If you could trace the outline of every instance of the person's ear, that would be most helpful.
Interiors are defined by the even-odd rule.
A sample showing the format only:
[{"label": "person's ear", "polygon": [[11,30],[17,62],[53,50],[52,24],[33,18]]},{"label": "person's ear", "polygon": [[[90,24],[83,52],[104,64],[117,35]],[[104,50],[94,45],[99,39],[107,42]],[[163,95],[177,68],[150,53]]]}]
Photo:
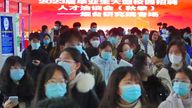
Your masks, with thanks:
[{"label": "person's ear", "polygon": [[122,93],[120,87],[119,88],[117,91],[117,93],[120,97]]},{"label": "person's ear", "polygon": [[81,65],[81,63],[76,63],[75,70],[76,70],[80,69]]},{"label": "person's ear", "polygon": [[119,54],[121,57],[122,58],[126,57],[125,56],[123,52],[119,52]]}]

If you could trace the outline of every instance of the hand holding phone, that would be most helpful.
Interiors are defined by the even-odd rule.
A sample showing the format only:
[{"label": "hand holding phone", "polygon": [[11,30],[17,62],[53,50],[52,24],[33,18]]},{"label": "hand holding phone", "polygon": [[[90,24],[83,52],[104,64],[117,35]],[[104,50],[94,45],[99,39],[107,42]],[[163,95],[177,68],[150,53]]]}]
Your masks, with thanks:
[{"label": "hand holding phone", "polygon": [[19,96],[10,96],[8,100],[5,102],[4,107],[5,108],[12,108],[18,105],[19,104],[18,97]]}]

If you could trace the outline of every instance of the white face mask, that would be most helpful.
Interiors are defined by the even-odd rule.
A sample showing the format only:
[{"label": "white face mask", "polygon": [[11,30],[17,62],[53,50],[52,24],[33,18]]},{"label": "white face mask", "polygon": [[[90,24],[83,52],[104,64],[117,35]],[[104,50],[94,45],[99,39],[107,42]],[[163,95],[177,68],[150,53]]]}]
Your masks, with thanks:
[{"label": "white face mask", "polygon": [[91,45],[95,48],[96,48],[100,45],[100,41],[98,40],[93,40],[95,41],[90,41]]},{"label": "white face mask", "polygon": [[179,64],[182,60],[182,56],[179,55],[179,56],[173,54],[169,54],[169,58],[171,63],[174,64]]}]

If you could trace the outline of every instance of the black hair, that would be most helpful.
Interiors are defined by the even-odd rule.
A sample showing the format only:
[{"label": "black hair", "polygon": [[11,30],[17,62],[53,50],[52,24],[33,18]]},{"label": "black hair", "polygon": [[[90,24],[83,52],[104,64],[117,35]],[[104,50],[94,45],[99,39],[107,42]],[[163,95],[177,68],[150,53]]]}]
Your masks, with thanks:
[{"label": "black hair", "polygon": [[51,79],[54,74],[55,70],[57,70],[61,71],[62,74],[65,80],[68,81],[68,76],[64,68],[54,63],[50,64],[49,64],[42,68],[42,69],[39,75],[36,89],[35,96],[33,102],[32,107],[35,108],[35,106],[38,102],[38,101],[42,100],[46,98],[45,93],[45,84],[49,81],[47,80]]},{"label": "black hair", "polygon": [[81,23],[80,22],[76,22],[73,24],[73,28],[77,27],[81,27]]},{"label": "black hair", "polygon": [[90,26],[90,28],[91,28],[96,25],[97,27],[97,23],[96,22],[92,22]]},{"label": "black hair", "polygon": [[70,39],[76,38],[80,41],[82,42],[82,37],[80,33],[80,32],[75,29],[67,29],[65,32],[60,35],[60,40],[59,38],[60,42],[61,43],[65,45],[65,43],[69,42],[70,41],[72,40]]},{"label": "black hair", "polygon": [[30,33],[29,37],[29,41],[34,40],[32,39],[36,39],[40,40],[40,36],[38,35],[41,35],[37,32],[33,32],[35,33]]},{"label": "black hair", "polygon": [[55,24],[59,24],[57,25],[61,26],[61,21],[55,21]]},{"label": "black hair", "polygon": [[[17,64],[20,64],[22,69],[24,69],[24,65],[22,59],[18,56],[11,56],[7,58],[4,64],[0,73],[0,89],[2,94],[8,95],[12,94],[12,95],[16,94],[23,98],[27,100],[27,99],[30,100],[33,98],[34,92],[34,83],[32,79],[29,75],[28,72],[25,71],[25,73],[21,80],[19,81],[19,85],[17,89],[15,87],[16,84],[14,82],[10,77],[10,72],[11,66],[13,66]],[[13,89],[15,89],[14,92],[13,91]],[[16,92],[18,93],[13,93],[15,92]],[[26,91],[27,89],[27,93]]]},{"label": "black hair", "polygon": [[184,66],[184,67],[177,71],[176,74],[179,73],[183,73],[189,78],[191,85],[192,83],[192,69],[191,69],[188,67]]},{"label": "black hair", "polygon": [[145,34],[146,31],[150,31],[148,29],[144,28],[143,28],[141,32],[143,34]]},{"label": "black hair", "polygon": [[136,45],[134,46],[136,46],[136,50],[135,48],[134,53],[140,50],[140,46],[139,41],[137,36],[133,35],[125,35],[122,40],[121,42],[123,43],[124,42],[128,39],[129,42],[128,42],[130,46]]},{"label": "black hair", "polygon": [[[143,88],[142,85],[139,74],[138,73],[133,67],[120,67],[118,68],[113,71],[111,76],[110,77],[106,90],[99,106],[99,108],[117,108],[120,100],[121,98],[119,94],[118,95],[119,88],[119,84],[124,77],[128,74],[130,74],[132,79],[138,81],[140,86],[142,87],[140,88]],[[142,94],[143,96],[143,93]]]},{"label": "black hair", "polygon": [[111,46],[109,47],[113,48],[112,44],[108,41],[106,41],[102,42],[99,46],[99,49],[103,49],[107,47],[107,46]]},{"label": "black hair", "polygon": [[[149,35],[149,38],[152,42],[152,37],[154,33],[158,33],[158,31],[154,30],[152,30]],[[159,35],[159,37],[160,37],[160,36]]]},{"label": "black hair", "polygon": [[139,29],[137,27],[133,27],[130,31],[131,31],[131,34],[137,33]]},{"label": "black hair", "polygon": [[44,100],[39,102],[36,108],[80,108],[80,107],[76,102],[75,103],[73,99],[68,97],[66,97],[62,98],[64,97],[61,98],[47,99]]},{"label": "black hair", "polygon": [[87,37],[87,33],[86,30],[81,30],[79,31],[81,35],[86,35]]},{"label": "black hair", "polygon": [[150,59],[150,56],[148,54],[144,53],[137,53],[139,54],[135,55],[132,61],[133,66],[133,68],[134,66],[137,71],[138,72],[140,73],[138,74],[142,74],[144,68],[147,64],[147,58],[149,57]]},{"label": "black hair", "polygon": [[123,27],[118,27],[117,29],[119,33],[118,32],[119,36],[124,36],[125,35],[124,31],[125,31]]},{"label": "black hair", "polygon": [[157,40],[155,43],[154,52],[155,56],[159,58],[164,58],[166,55],[167,44],[166,43],[164,40]]},{"label": "black hair", "polygon": [[41,29],[43,33],[44,32],[46,32],[44,31],[49,28],[48,27],[47,25],[43,25]]},{"label": "black hair", "polygon": [[[169,50],[170,50],[172,46],[176,45],[179,49],[180,52],[181,50],[182,58],[183,58],[182,61],[184,65],[186,64],[185,59],[186,55],[186,51],[185,47],[184,42],[180,41],[182,40],[175,39],[173,40],[172,40],[169,44],[167,48],[167,55],[169,55]],[[169,58],[169,57],[168,56],[168,58]]]},{"label": "black hair", "polygon": [[65,32],[65,31],[69,29],[69,26],[65,25],[61,25],[61,26],[60,30],[61,34]]},{"label": "black hair", "polygon": [[112,28],[109,32],[110,36],[116,37],[117,36],[123,36],[121,35],[120,34],[118,28]]},{"label": "black hair", "polygon": [[81,65],[79,69],[77,70],[77,74],[79,71],[83,72],[87,72],[87,68],[83,63],[83,59],[81,54],[77,49],[72,47],[67,47],[69,48],[66,48],[63,50],[61,54],[64,52],[68,52],[72,58],[76,63],[80,63]]},{"label": "black hair", "polygon": [[127,43],[120,43],[117,48],[117,60],[121,60],[122,59],[120,55],[120,53],[124,52],[123,51],[124,44],[125,45],[130,45]]}]

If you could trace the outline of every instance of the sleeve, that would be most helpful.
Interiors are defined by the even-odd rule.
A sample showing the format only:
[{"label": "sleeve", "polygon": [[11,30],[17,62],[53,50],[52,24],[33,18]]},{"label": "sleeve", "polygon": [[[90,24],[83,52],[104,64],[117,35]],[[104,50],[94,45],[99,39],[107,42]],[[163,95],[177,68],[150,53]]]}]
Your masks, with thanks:
[{"label": "sleeve", "polygon": [[159,108],[174,108],[171,104],[170,102],[166,101],[162,102],[158,107]]}]

